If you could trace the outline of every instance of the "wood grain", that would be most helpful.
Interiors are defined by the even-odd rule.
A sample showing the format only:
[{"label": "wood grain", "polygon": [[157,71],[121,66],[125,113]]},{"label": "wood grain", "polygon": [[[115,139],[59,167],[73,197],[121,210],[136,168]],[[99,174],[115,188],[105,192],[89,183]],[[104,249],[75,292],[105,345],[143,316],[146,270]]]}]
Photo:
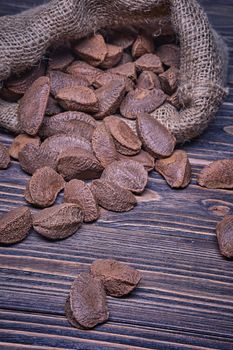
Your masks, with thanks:
[{"label": "wood grain", "polygon": [[[193,168],[192,184],[185,190],[172,191],[158,174],[151,173],[148,187],[145,194],[137,197],[138,205],[133,211],[123,214],[101,211],[101,219],[95,224],[84,225],[76,234],[64,241],[51,243],[32,231],[27,239],[19,244],[0,248],[0,348],[10,350],[22,349],[47,350],[53,349],[112,350],[152,349],[165,350],[199,350],[204,349],[233,350],[233,276],[232,261],[222,258],[219,253],[215,233],[216,223],[225,215],[233,212],[233,192],[225,190],[210,190],[198,187],[195,178],[202,168],[212,160],[233,157],[233,26],[232,21],[233,5],[232,0],[202,0],[213,25],[223,36],[229,47],[230,56],[229,69],[229,82],[230,94],[220,109],[216,118],[202,137],[180,147],[188,152]],[[137,290],[128,297],[121,299],[109,298],[110,318],[109,322],[91,331],[82,331],[71,328],[64,316],[64,303],[71,284],[77,273],[88,270],[92,261],[99,258],[114,258],[127,263],[142,271],[144,277]],[[17,162],[13,162],[8,171],[0,171],[0,209],[2,213],[25,203],[23,195],[28,176],[20,170]],[[29,0],[11,2],[2,0],[0,4],[0,14],[13,14],[40,2]],[[9,146],[13,137],[1,131],[0,141]],[[62,194],[58,197],[58,202],[62,202]]]}]

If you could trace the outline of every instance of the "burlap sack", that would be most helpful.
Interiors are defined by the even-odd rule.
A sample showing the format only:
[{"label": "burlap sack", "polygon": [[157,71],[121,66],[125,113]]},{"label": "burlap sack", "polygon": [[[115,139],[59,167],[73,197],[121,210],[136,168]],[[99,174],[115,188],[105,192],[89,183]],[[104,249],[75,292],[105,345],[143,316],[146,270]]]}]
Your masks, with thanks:
[{"label": "burlap sack", "polygon": [[[80,38],[101,28],[125,24],[132,24],[147,23],[156,18],[161,27],[166,21],[169,15],[175,31],[179,37],[181,49],[181,65],[178,94],[178,98],[183,107],[180,112],[168,105],[161,107],[151,115],[169,128],[176,137],[178,142],[183,142],[199,135],[206,127],[215,114],[223,99],[226,94],[225,84],[228,58],[226,47],[220,38],[212,28],[205,13],[195,0],[68,0],[53,0],[47,4],[15,16],[7,16],[0,18],[0,80],[4,80],[12,73],[18,73],[35,64],[44,53],[49,46],[58,40]],[[17,104],[11,104],[1,101],[0,106],[0,125],[14,132],[20,131],[20,126],[17,119]]]}]

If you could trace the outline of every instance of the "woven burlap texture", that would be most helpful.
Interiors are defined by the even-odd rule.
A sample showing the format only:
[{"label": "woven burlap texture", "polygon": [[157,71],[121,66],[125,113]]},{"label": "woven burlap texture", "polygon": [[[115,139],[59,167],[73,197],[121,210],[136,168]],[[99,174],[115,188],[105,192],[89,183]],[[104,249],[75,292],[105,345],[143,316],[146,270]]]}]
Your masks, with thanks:
[{"label": "woven burlap texture", "polygon": [[[180,39],[181,53],[181,65],[178,94],[182,108],[180,112],[168,105],[161,107],[151,115],[169,128],[176,137],[178,142],[183,142],[199,135],[206,127],[215,114],[226,93],[225,84],[225,78],[227,66],[227,51],[225,45],[212,28],[205,13],[195,0],[109,0],[53,0],[47,4],[15,16],[7,16],[0,18],[0,80],[6,79],[13,73],[18,73],[35,64],[41,57],[49,46],[57,41],[68,39],[78,39],[101,28],[125,24],[133,24],[146,23],[157,17],[162,24],[164,19],[171,12],[171,20],[175,31]],[[20,132],[20,126],[17,120],[17,104],[11,104],[0,102],[0,125],[14,132]]]}]

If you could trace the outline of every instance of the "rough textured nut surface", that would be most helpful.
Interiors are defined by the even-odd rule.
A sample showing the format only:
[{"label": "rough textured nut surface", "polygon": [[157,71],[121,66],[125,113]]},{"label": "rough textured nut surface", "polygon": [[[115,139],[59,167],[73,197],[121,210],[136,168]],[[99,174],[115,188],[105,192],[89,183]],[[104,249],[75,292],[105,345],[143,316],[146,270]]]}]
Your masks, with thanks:
[{"label": "rough textured nut surface", "polygon": [[74,86],[72,87],[67,87],[60,89],[57,93],[56,98],[62,107],[67,110],[75,111],[79,111],[89,113],[94,113],[98,111],[99,111],[99,103],[96,95],[94,91],[91,89],[87,87],[81,86]]},{"label": "rough textured nut surface", "polygon": [[47,138],[41,145],[40,150],[40,156],[44,163],[45,166],[46,164],[46,163],[53,168],[56,168],[57,161],[60,154],[61,153],[69,148],[73,148],[76,147],[92,152],[92,149],[90,141],[85,138],[81,137],[77,137],[77,135],[73,134],[62,135],[58,134]]},{"label": "rough textured nut surface", "polygon": [[109,84],[109,82],[118,80],[119,81],[126,86],[125,87],[126,92],[130,91],[134,89],[134,84],[131,79],[128,78],[122,75],[117,74],[113,73],[108,73],[110,72],[106,71],[96,77],[96,79],[93,85],[97,88],[99,88]]},{"label": "rough textured nut surface", "polygon": [[82,208],[84,215],[84,222],[91,222],[97,220],[99,217],[99,209],[96,201],[88,185],[86,185],[83,181],[74,179],[69,182],[65,185],[64,194],[64,202],[69,203],[73,203],[77,204]]},{"label": "rough textured nut surface", "polygon": [[71,325],[76,328],[80,329],[84,329],[76,320],[71,309],[70,300],[70,296],[68,296],[66,300],[64,309],[65,313],[65,315],[67,319],[70,324]]},{"label": "rough textured nut surface", "polygon": [[228,258],[233,258],[233,215],[227,215],[222,221],[217,224],[216,231],[218,242],[219,248],[222,255]]},{"label": "rough textured nut surface", "polygon": [[0,144],[0,169],[5,169],[9,166],[10,162],[10,158],[8,150],[6,147],[6,146],[1,143]]},{"label": "rough textured nut surface", "polygon": [[116,212],[126,212],[131,210],[137,204],[136,199],[133,194],[129,191],[119,186],[115,183],[101,180],[94,180],[91,185],[91,190],[95,197],[98,204],[105,209],[110,210]]},{"label": "rough textured nut surface", "polygon": [[139,115],[137,119],[137,128],[139,136],[146,151],[148,151],[152,156],[157,157],[169,157],[173,153],[176,142],[175,138],[164,126],[154,119],[149,115],[144,113]]},{"label": "rough textured nut surface", "polygon": [[110,44],[107,44],[107,53],[104,60],[100,65],[100,67],[104,69],[108,69],[113,67],[118,64],[122,57],[123,51],[122,47]]},{"label": "rough textured nut surface", "polygon": [[79,43],[74,46],[74,50],[77,55],[82,59],[88,63],[93,66],[97,66],[101,64],[105,59],[106,56],[108,52],[108,49],[105,43],[103,36],[99,34],[98,34],[91,37],[83,39],[84,40],[79,41]]},{"label": "rough textured nut surface", "polygon": [[99,111],[93,116],[97,119],[103,119],[105,116],[110,115],[115,113],[120,106],[121,103],[124,97],[126,89],[125,84],[126,83],[118,80],[113,80],[108,83],[95,91],[97,99],[98,99],[99,107]]},{"label": "rough textured nut surface", "polygon": [[129,62],[124,64],[123,64],[109,70],[110,73],[114,73],[117,74],[122,75],[133,80],[134,82],[137,78],[136,69],[135,63],[133,62]]},{"label": "rough textured nut surface", "polygon": [[122,154],[129,155],[134,155],[140,152],[140,151],[142,144],[140,140],[137,136],[127,124],[121,118],[114,116],[109,116],[104,119],[104,122],[107,128],[110,132],[114,140],[116,147],[117,151]]},{"label": "rough textured nut surface", "polygon": [[94,131],[92,139],[92,147],[95,155],[98,160],[99,160],[103,167],[105,167],[109,164],[110,164],[114,161],[119,159],[119,155],[118,154],[112,137],[108,130],[106,128],[104,123],[102,123],[98,125]]},{"label": "rough textured nut surface", "polygon": [[142,55],[155,52],[154,51],[154,45],[152,37],[150,37],[143,35],[139,35],[135,41],[132,47],[132,56],[135,58],[141,57]]},{"label": "rough textured nut surface", "polygon": [[93,262],[91,266],[91,273],[102,280],[107,294],[116,297],[121,297],[127,295],[135,289],[139,283],[142,277],[141,273],[132,267],[114,260],[108,259],[100,259]]},{"label": "rough textured nut surface", "polygon": [[201,186],[209,188],[216,188],[214,189],[221,188],[229,189],[233,188],[233,159],[224,159],[222,160],[214,161],[204,168],[199,175],[197,181],[197,183]]},{"label": "rough textured nut surface", "polygon": [[185,151],[177,150],[169,158],[157,160],[155,164],[155,170],[161,174],[172,188],[184,188],[190,183],[191,179],[191,165],[188,158],[187,154]]},{"label": "rough textured nut surface", "polygon": [[138,89],[142,89],[151,90],[155,88],[157,89],[161,89],[161,85],[158,76],[154,73],[150,71],[143,71],[140,75],[137,81],[137,87]]},{"label": "rough textured nut surface", "polygon": [[28,207],[19,207],[17,208],[12,210],[5,214],[2,214],[0,218],[0,243],[3,244],[13,244],[22,241],[28,235],[29,231],[32,226],[32,222],[31,213]]},{"label": "rough textured nut surface", "polygon": [[81,209],[77,204],[69,203],[63,203],[65,204],[56,205],[50,208],[44,209],[37,213],[33,215],[33,227],[35,231],[39,233],[43,236],[49,239],[54,240],[67,238],[76,232],[82,224],[84,215]]},{"label": "rough textured nut surface", "polygon": [[46,67],[44,63],[45,62],[39,62],[36,66],[29,70],[28,70],[24,73],[23,73],[19,76],[13,76],[8,79],[5,84],[8,90],[13,93],[20,95],[22,95],[28,90],[35,80],[44,75],[45,75]]},{"label": "rough textured nut surface", "polygon": [[20,151],[19,156],[19,161],[20,165],[24,171],[30,174],[34,173],[36,169],[46,166],[50,166],[54,169],[56,169],[57,162],[59,154],[69,148],[79,147],[88,151],[92,152],[91,142],[85,138],[79,137],[75,134],[71,134],[63,135],[58,134],[47,138],[41,145],[40,147],[36,147],[36,146],[32,144],[28,144]]},{"label": "rough textured nut surface", "polygon": [[40,135],[45,138],[58,134],[71,134],[69,133],[75,134],[79,137],[83,137],[89,140],[91,140],[96,124],[95,120],[87,114],[81,112],[77,112],[67,111],[44,119],[43,124],[40,131]]},{"label": "rough textured nut surface", "polygon": [[139,154],[132,156],[128,156],[122,155],[121,154],[120,159],[125,160],[123,159],[133,160],[138,162],[142,164],[148,172],[154,169],[155,163],[155,161],[153,157],[147,152],[143,150],[141,150]]},{"label": "rough textured nut surface", "polygon": [[179,68],[180,62],[180,50],[179,46],[172,44],[163,44],[165,45],[161,45],[157,50],[156,53],[159,57],[161,60],[166,66]]},{"label": "rough textured nut surface", "polygon": [[166,94],[171,95],[177,90],[178,84],[178,77],[179,71],[177,68],[173,67],[172,67],[163,73],[159,75],[161,86],[163,90]]},{"label": "rough textured nut surface", "polygon": [[39,78],[35,81],[33,83],[26,92],[22,98],[19,103],[18,114],[21,126],[21,130],[25,132],[30,135],[36,135],[38,132],[41,125],[42,124],[46,109],[50,92],[50,79],[44,76]]},{"label": "rough textured nut surface", "polygon": [[59,155],[57,165],[57,169],[60,174],[68,181],[72,179],[89,180],[99,178],[104,168],[103,167],[92,153],[77,147],[75,148],[69,148],[65,150]]},{"label": "rough textured nut surface", "polygon": [[70,294],[70,304],[73,316],[80,325],[85,328],[88,329],[95,327],[96,325],[104,322],[108,320],[109,314],[107,304],[106,295],[103,284],[101,280],[93,276],[89,273],[80,273],[74,281],[71,287]]},{"label": "rough textured nut surface", "polygon": [[136,67],[139,72],[144,71],[151,71],[157,74],[163,73],[164,70],[163,67],[162,63],[160,59],[157,55],[153,54],[146,54],[142,56],[137,60],[135,62]]},{"label": "rough textured nut surface", "polygon": [[36,146],[37,147],[39,147],[41,142],[39,137],[31,137],[25,134],[20,134],[14,139],[9,149],[9,153],[12,158],[17,159],[18,159],[19,153],[24,147],[24,146],[28,144],[32,144]]},{"label": "rough textured nut surface", "polygon": [[153,112],[156,108],[160,107],[166,99],[166,96],[162,90],[158,89],[147,90],[143,89],[136,89],[133,91],[129,92],[123,101],[120,107],[121,114],[125,117],[131,119],[136,119],[137,116],[142,113],[149,113]]},{"label": "rough textured nut surface", "polygon": [[46,161],[46,159],[42,156],[40,151],[40,147],[30,143],[24,146],[21,151],[19,151],[18,157],[19,163],[21,167],[25,172],[29,174],[33,174],[36,170],[37,169],[46,165],[52,166],[51,162]]},{"label": "rough textured nut surface", "polygon": [[117,184],[121,187],[133,192],[138,193],[142,193],[147,185],[148,175],[143,165],[138,162],[131,160],[119,160],[121,161],[116,161],[107,166],[103,172],[101,179],[102,180]]},{"label": "rough textured nut surface", "polygon": [[49,167],[46,166],[39,169],[37,169],[29,181],[28,188],[29,196],[31,201],[29,202],[39,207],[46,207],[50,206],[54,203],[59,192],[63,189],[65,184],[64,180],[61,175],[59,175],[56,171]]},{"label": "rough textured nut surface", "polygon": [[71,74],[71,75],[84,78],[88,81],[90,85],[93,84],[96,79],[96,77],[102,72],[101,70],[94,67],[85,62],[81,61],[75,61],[66,69],[67,73]]},{"label": "rough textured nut surface", "polygon": [[73,76],[73,75],[58,71],[51,71],[49,74],[50,79],[51,83],[51,94],[55,97],[59,91],[60,90],[66,87],[72,88],[73,87],[78,86],[82,86],[87,87],[90,85],[89,80],[82,76]]}]

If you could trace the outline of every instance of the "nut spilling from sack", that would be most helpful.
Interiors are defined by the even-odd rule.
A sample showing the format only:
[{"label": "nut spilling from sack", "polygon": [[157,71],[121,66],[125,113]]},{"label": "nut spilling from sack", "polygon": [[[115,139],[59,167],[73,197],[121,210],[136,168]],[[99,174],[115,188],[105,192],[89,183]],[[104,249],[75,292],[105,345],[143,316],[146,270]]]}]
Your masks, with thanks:
[{"label": "nut spilling from sack", "polygon": [[[37,82],[42,105],[33,107],[37,110],[35,125],[27,125],[27,121],[18,119],[18,111],[26,116],[29,111],[25,111],[25,105],[31,96],[29,92],[19,105],[10,103],[18,100],[33,81],[45,72],[43,63],[38,66],[38,59],[42,57],[50,46],[56,42],[72,40],[72,46],[79,61],[72,64],[73,52],[54,51],[50,56],[53,62],[49,64],[50,78],[53,82],[51,92],[62,109],[75,110],[93,114],[97,119],[102,119],[106,116],[114,113],[120,108],[121,115],[132,120],[140,112],[153,113],[153,117],[164,125],[176,138],[177,142],[184,142],[200,135],[215,115],[227,92],[225,88],[228,57],[226,46],[211,26],[205,13],[195,0],[152,0],[148,1],[130,0],[123,2],[119,0],[109,1],[73,0],[54,0],[45,5],[18,15],[2,17],[0,23],[0,80],[5,80],[14,74],[18,74],[28,68],[37,66],[32,74],[23,76],[20,81],[11,77],[1,91],[0,110],[0,125],[15,132],[26,131],[31,135],[35,134],[40,125],[47,89],[43,82]],[[171,34],[171,25],[179,41],[181,62],[179,72],[179,49],[173,45],[158,47],[158,35]],[[137,29],[127,34],[114,28],[134,25]],[[49,98],[49,111],[58,111],[58,104]],[[165,95],[153,90],[161,87],[165,91],[167,104],[163,104]],[[112,83],[116,75],[121,75],[121,84]],[[108,75],[98,76],[99,69],[107,71]],[[100,34],[90,37],[88,35],[99,30]],[[76,75],[76,79],[71,78],[63,72]],[[152,33],[156,33],[156,46],[153,38]],[[125,90],[128,94],[122,101]],[[134,83],[137,77],[139,78],[136,86]],[[57,75],[59,70],[63,70],[62,74]],[[96,90],[89,91],[94,85]],[[133,46],[130,55],[129,46]]]}]

